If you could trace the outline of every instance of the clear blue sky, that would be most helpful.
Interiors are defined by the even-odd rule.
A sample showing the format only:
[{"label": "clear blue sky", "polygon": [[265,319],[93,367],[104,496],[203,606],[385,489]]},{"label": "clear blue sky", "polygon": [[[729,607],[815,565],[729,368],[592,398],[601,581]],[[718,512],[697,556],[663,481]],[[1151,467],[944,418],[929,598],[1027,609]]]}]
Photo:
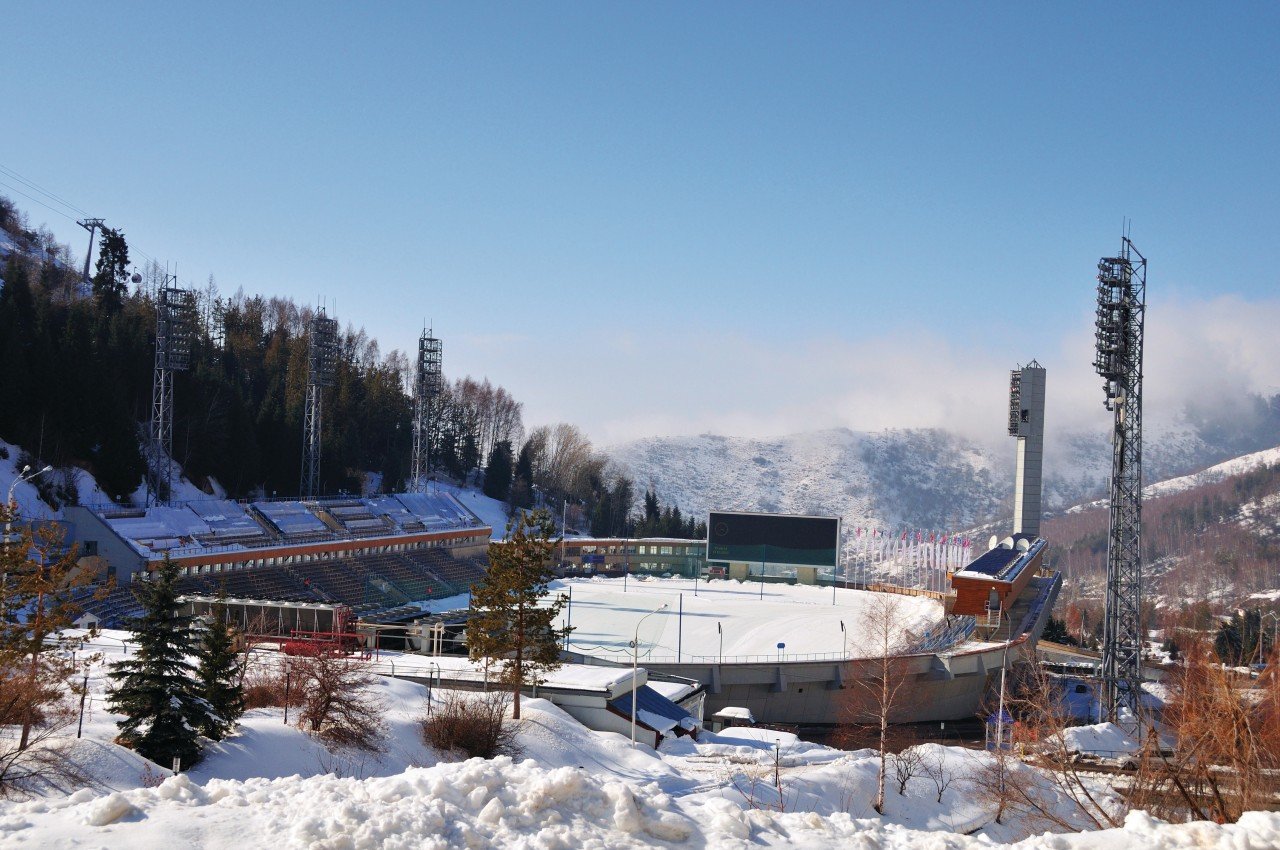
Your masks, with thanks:
[{"label": "clear blue sky", "polygon": [[[1280,7],[1275,4],[589,4],[271,4],[9,4],[0,27],[0,67],[6,80],[0,163],[124,231],[133,245],[200,284],[212,273],[223,289],[336,301],[336,315],[397,348],[412,348],[426,318],[445,341],[446,373],[487,375],[527,402],[530,421],[575,420],[602,442],[640,434],[710,429],[749,434],[828,424],[877,427],[875,381],[898,387],[924,373],[958,388],[956,405],[986,385],[964,376],[1033,357],[1091,387],[1086,350],[1095,262],[1117,247],[1123,216],[1152,264],[1153,294],[1195,316],[1200,305],[1231,296],[1250,314],[1276,309],[1280,260]],[[0,190],[81,250],[85,234],[70,221],[14,193],[21,184],[0,173]],[[853,372],[819,361],[859,359]]]}]

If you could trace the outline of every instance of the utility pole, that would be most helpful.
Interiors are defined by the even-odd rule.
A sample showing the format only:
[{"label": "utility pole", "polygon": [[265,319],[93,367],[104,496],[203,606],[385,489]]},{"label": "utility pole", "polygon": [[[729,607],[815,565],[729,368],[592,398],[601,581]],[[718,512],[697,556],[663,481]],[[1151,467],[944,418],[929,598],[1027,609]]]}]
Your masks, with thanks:
[{"label": "utility pole", "polygon": [[94,239],[96,230],[103,227],[104,220],[100,218],[87,218],[76,222],[80,226],[89,232],[89,243],[82,278],[83,282],[87,284],[89,281],[89,269],[94,243]]}]

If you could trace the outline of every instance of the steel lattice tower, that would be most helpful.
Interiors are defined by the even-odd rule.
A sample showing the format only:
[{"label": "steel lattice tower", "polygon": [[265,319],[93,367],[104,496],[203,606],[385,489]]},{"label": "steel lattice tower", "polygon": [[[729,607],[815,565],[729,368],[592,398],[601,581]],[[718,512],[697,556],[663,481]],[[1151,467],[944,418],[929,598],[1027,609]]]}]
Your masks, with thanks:
[{"label": "steel lattice tower", "polygon": [[194,315],[194,294],[190,291],[168,286],[176,280],[176,276],[166,276],[166,286],[159,290],[156,308],[156,339],[148,459],[149,500],[156,504],[167,504],[171,496],[173,409],[173,373],[189,369]]},{"label": "steel lattice tower", "polygon": [[1103,695],[1109,719],[1115,721],[1122,706],[1138,713],[1141,682],[1141,651],[1144,635],[1141,620],[1142,582],[1141,541],[1143,344],[1147,261],[1125,236],[1119,257],[1101,258],[1098,267],[1095,370],[1104,378],[1105,408],[1114,411],[1113,456],[1110,496],[1110,527],[1107,558],[1107,584],[1102,665]]},{"label": "steel lattice tower", "polygon": [[414,407],[411,470],[408,488],[410,492],[424,492],[430,467],[430,449],[434,428],[436,424],[435,407],[442,386],[442,346],[440,340],[433,337],[429,329],[423,331],[419,341],[419,349],[414,388]]},{"label": "steel lattice tower", "polygon": [[318,494],[322,420],[322,389],[334,384],[338,344],[338,328],[336,320],[325,316],[322,311],[311,320],[309,338],[308,379],[304,420],[304,433],[300,495],[303,500],[314,500]]}]

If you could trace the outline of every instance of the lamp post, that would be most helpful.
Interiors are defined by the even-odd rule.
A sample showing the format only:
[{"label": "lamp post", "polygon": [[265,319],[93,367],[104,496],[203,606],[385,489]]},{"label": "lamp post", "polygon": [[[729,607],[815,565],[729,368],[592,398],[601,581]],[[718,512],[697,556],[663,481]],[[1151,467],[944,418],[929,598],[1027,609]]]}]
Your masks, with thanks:
[{"label": "lamp post", "polygon": [[840,621],[840,627],[842,634],[842,659],[847,659],[847,632],[845,624],[842,619]]},{"label": "lamp post", "polygon": [[636,729],[638,686],[638,637],[641,624],[648,617],[661,611],[665,610],[669,607],[667,603],[662,603],[659,607],[641,617],[637,623],[632,643],[633,655],[632,701],[631,710],[631,745],[634,749],[636,743]]},{"label": "lamp post", "polygon": [[433,691],[431,680],[431,671],[433,667],[436,672],[436,689],[440,687],[441,669],[438,663],[433,661],[428,664],[427,699],[427,713],[430,717],[432,713]]},{"label": "lamp post", "polygon": [[43,474],[52,471],[53,467],[48,465],[32,474],[29,463],[23,469],[19,475],[15,476],[8,489],[5,505],[9,509],[6,517],[4,542],[7,547],[11,540],[11,528],[13,516],[16,511],[16,504],[14,500],[14,492],[18,484],[27,481],[33,480]]},{"label": "lamp post", "polygon": [[723,631],[721,622],[717,620],[717,629],[719,641],[719,664],[723,666]]}]

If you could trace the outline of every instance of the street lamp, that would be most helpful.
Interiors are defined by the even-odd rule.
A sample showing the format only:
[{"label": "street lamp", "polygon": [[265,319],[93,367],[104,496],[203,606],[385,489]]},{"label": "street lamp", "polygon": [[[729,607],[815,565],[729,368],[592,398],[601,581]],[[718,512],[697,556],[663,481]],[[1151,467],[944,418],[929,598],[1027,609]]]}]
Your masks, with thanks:
[{"label": "street lamp", "polygon": [[723,631],[721,621],[716,622],[719,641],[719,664],[723,666]]},{"label": "street lamp", "polygon": [[840,626],[842,634],[842,659],[847,659],[847,634],[846,627],[842,619],[840,621]]},{"label": "street lamp", "polygon": [[431,673],[433,667],[436,672],[436,689],[439,689],[441,677],[441,669],[439,664],[433,661],[428,664],[427,691],[427,713],[430,717],[432,713],[433,691],[431,680]]},{"label": "street lamp", "polygon": [[638,688],[638,637],[641,624],[647,617],[669,608],[668,603],[664,602],[657,608],[641,617],[637,623],[633,640],[631,644],[633,651],[633,668],[631,718],[631,745],[634,749],[636,743],[636,728]]},{"label": "street lamp", "polygon": [[9,511],[6,517],[5,538],[6,546],[10,541],[12,519],[16,506],[14,499],[14,492],[18,484],[22,482],[33,480],[43,474],[52,471],[53,467],[49,465],[32,474],[31,467],[28,463],[23,469],[19,475],[14,478],[8,490],[5,504]]},{"label": "street lamp", "polygon": [[[32,480],[39,476],[52,470],[52,466],[48,465],[39,471],[32,473],[31,467],[28,463],[13,480],[8,489],[5,505],[6,509],[4,538],[3,543],[5,549],[7,550],[12,541],[11,526],[17,507],[13,494],[17,486],[21,482]],[[7,598],[7,569],[0,576],[0,599]],[[0,617],[8,613],[0,609]]]}]

